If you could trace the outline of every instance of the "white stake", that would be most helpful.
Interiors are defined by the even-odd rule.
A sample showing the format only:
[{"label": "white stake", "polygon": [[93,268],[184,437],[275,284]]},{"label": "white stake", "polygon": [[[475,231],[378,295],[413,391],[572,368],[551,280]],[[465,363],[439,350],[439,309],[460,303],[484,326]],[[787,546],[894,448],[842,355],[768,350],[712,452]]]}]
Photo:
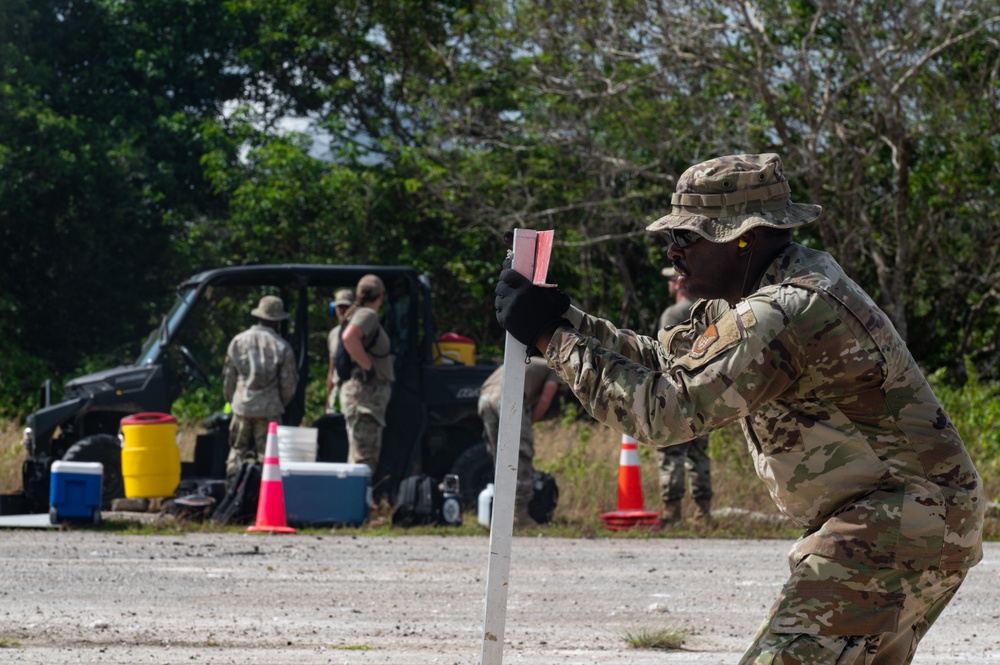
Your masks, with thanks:
[{"label": "white stake", "polygon": [[[481,665],[501,665],[503,646],[509,574],[513,519],[524,389],[526,346],[507,333],[505,343],[503,381],[502,386],[492,515],[490,525],[490,541]],[[513,269],[536,282],[545,281],[553,232],[517,229],[514,234],[513,251]]]}]

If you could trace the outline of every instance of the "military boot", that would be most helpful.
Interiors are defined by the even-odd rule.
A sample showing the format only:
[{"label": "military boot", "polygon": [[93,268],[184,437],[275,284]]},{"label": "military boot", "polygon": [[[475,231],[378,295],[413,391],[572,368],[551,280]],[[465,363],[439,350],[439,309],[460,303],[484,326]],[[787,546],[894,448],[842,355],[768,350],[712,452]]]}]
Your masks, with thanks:
[{"label": "military boot", "polygon": [[711,515],[711,498],[707,499],[700,499],[696,500],[696,506],[695,521],[702,526],[711,526],[713,522]]},{"label": "military boot", "polygon": [[664,527],[678,524],[682,519],[682,503],[680,499],[669,501],[664,501],[664,510],[660,517],[660,525]]}]

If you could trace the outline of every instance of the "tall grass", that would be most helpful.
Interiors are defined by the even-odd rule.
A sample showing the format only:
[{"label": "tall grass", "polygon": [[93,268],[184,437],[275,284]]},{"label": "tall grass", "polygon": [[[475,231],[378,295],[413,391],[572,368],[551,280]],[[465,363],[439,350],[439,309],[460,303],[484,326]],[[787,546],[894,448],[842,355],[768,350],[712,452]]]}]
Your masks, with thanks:
[{"label": "tall grass", "polygon": [[22,444],[23,428],[16,420],[0,420],[0,494],[13,493],[21,489],[22,482],[21,469],[26,453]]},{"label": "tall grass", "polygon": [[[591,533],[602,529],[600,514],[617,509],[619,461],[621,435],[605,426],[585,418],[568,422],[544,422],[536,425],[536,467],[555,475],[560,491],[555,524],[571,524]],[[753,472],[742,434],[738,428],[726,428],[711,434],[709,454],[712,458],[714,525],[708,528],[693,522],[694,504],[685,498],[684,509],[687,520],[672,532],[687,535],[717,535],[767,537],[794,537],[798,532],[783,520],[771,501],[765,488]],[[645,510],[658,512],[662,510],[659,482],[659,472],[654,447],[639,445],[640,471]]]}]

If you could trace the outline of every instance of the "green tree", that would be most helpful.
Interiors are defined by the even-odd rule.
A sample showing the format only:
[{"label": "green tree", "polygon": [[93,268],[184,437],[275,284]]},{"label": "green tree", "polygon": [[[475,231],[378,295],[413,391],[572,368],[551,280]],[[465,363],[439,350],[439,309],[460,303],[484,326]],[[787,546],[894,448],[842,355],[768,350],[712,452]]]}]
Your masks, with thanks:
[{"label": "green tree", "polygon": [[147,329],[150,314],[180,275],[175,257],[176,241],[186,236],[184,221],[217,209],[219,202],[201,173],[200,158],[205,149],[202,122],[215,122],[224,101],[237,95],[243,78],[229,68],[240,29],[215,2],[196,0],[155,0],[140,3],[13,0],[0,4],[0,67],[0,234],[8,255],[0,270],[3,294],[0,331],[28,356],[47,360],[58,374],[73,369],[85,353],[110,352]]}]

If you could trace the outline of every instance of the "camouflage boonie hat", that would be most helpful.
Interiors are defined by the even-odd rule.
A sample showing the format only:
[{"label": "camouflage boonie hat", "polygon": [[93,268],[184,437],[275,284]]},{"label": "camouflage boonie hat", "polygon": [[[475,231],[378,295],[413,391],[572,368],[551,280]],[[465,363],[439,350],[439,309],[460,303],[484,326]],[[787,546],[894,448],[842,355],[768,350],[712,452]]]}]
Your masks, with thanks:
[{"label": "camouflage boonie hat", "polygon": [[279,297],[271,295],[266,295],[261,298],[257,307],[251,311],[251,315],[257,318],[269,321],[279,321],[287,319],[288,315],[284,310],[283,302]]},{"label": "camouflage boonie hat", "polygon": [[340,289],[335,292],[334,299],[334,306],[351,306],[354,302],[355,296],[353,291],[345,288],[346,289]]},{"label": "camouflage boonie hat", "polygon": [[780,157],[772,152],[758,155],[747,154],[718,157],[688,168],[680,177],[673,195],[671,212],[647,226],[646,231],[653,232],[686,229],[694,231],[712,242],[727,242],[736,238],[749,228],[760,226],[779,228],[790,228],[812,222],[820,216],[822,209],[819,205],[791,203],[789,185],[783,174],[783,165]]}]

